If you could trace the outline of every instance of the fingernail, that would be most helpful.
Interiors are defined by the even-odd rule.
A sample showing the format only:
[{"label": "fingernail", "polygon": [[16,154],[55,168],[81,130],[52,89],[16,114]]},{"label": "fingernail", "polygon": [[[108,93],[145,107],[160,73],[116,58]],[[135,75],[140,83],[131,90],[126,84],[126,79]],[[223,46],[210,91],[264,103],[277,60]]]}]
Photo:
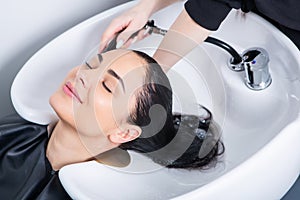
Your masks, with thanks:
[{"label": "fingernail", "polygon": [[119,48],[123,46],[124,42],[122,39],[118,41],[116,45],[116,48]]}]

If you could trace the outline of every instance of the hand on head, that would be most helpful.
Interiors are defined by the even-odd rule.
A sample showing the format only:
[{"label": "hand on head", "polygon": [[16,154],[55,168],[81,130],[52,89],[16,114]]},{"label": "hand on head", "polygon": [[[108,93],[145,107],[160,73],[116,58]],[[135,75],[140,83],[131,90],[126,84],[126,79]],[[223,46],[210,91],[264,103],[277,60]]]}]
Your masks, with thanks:
[{"label": "hand on head", "polygon": [[103,33],[101,39],[101,44],[99,48],[99,52],[103,51],[108,43],[119,33],[120,33],[117,40],[117,48],[121,47],[125,48],[135,41],[144,38],[145,36],[142,30],[137,36],[138,37],[128,40],[128,39],[132,34],[142,28],[147,22],[150,16],[157,11],[169,5],[178,1],[179,0],[140,0],[136,5],[113,20]]},{"label": "hand on head", "polygon": [[123,47],[124,48],[128,47],[130,44],[137,40],[139,40],[145,37],[143,33],[144,32],[139,33],[136,37],[129,40],[128,39],[133,33],[140,29],[146,24],[149,17],[149,15],[145,13],[147,12],[142,12],[136,7],[132,8],[134,9],[129,10],[121,15],[114,19],[107,28],[102,35],[99,50],[99,52],[102,52],[110,41],[118,34],[119,34],[117,38],[117,48]]}]

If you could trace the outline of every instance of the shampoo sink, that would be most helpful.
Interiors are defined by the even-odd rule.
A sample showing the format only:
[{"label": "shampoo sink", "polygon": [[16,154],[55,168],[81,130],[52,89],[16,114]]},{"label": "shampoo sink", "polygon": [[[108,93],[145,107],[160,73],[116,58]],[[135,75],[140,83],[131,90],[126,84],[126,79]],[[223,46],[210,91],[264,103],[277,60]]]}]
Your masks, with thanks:
[{"label": "shampoo sink", "polygon": [[[266,49],[270,57],[269,70],[272,77],[272,84],[266,89],[259,91],[252,91],[244,85],[244,72],[234,72],[227,67],[227,62],[230,57],[228,53],[213,45],[205,43],[197,47],[182,60],[168,73],[174,90],[175,98],[174,109],[190,109],[189,105],[185,107],[181,102],[191,105],[199,103],[209,108],[222,129],[222,136],[225,147],[225,154],[216,167],[205,171],[193,171],[166,169],[154,164],[146,158],[139,154],[130,151],[131,164],[123,169],[105,166],[95,161],[69,165],[60,170],[59,174],[61,182],[72,198],[79,199],[201,199],[209,200],[224,199],[271,199],[279,199],[287,192],[298,176],[300,171],[300,80],[300,52],[291,41],[268,22],[253,13],[246,14],[246,17],[241,16],[238,11],[232,11],[218,30],[211,35],[228,43],[240,52],[253,47],[260,47]],[[56,119],[55,115],[48,104],[49,95],[55,91],[69,69],[81,63],[89,51],[97,45],[102,32],[114,17],[133,6],[137,2],[133,1],[106,11],[89,19],[64,33],[52,41],[34,55],[24,66],[18,74],[13,84],[11,92],[13,103],[19,114],[27,120],[42,124],[46,124]],[[168,7],[152,16],[158,26],[167,30],[183,8],[183,2]],[[153,35],[129,47],[152,54],[163,37]],[[186,87],[191,88],[192,93],[187,93]],[[62,72],[58,76],[53,73],[58,71]],[[48,77],[52,77],[52,81],[47,81]],[[41,92],[40,87],[47,88]]]}]

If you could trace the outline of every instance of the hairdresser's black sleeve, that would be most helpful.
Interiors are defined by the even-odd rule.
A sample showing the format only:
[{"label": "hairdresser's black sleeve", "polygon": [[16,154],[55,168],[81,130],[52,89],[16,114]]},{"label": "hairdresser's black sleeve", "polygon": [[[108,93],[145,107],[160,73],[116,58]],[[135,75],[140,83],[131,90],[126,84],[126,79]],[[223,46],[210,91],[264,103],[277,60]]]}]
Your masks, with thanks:
[{"label": "hairdresser's black sleeve", "polygon": [[226,17],[232,8],[241,8],[242,4],[242,1],[234,0],[228,0],[230,1],[222,0],[188,0],[185,4],[185,8],[190,17],[198,24],[205,28],[209,30],[217,30],[219,27],[221,23]]},{"label": "hairdresser's black sleeve", "polygon": [[297,46],[300,50],[300,0],[235,0],[188,0],[185,4],[185,9],[189,15],[196,23],[205,28],[212,31],[217,30],[222,22],[226,17],[232,8],[236,9],[240,9],[244,12],[252,11],[265,18],[266,19],[278,28],[292,40]]}]

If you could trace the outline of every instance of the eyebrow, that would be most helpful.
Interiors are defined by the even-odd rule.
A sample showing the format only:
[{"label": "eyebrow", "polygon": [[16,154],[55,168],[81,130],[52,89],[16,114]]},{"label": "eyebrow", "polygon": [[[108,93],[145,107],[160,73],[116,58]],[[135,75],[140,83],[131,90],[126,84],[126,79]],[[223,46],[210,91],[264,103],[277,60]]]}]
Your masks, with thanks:
[{"label": "eyebrow", "polygon": [[103,58],[101,54],[97,54],[97,57],[100,64],[103,60]]},{"label": "eyebrow", "polygon": [[122,87],[124,94],[125,92],[125,88],[124,83],[122,79],[116,72],[111,69],[110,69],[106,72],[109,74],[114,77],[121,82]]}]

